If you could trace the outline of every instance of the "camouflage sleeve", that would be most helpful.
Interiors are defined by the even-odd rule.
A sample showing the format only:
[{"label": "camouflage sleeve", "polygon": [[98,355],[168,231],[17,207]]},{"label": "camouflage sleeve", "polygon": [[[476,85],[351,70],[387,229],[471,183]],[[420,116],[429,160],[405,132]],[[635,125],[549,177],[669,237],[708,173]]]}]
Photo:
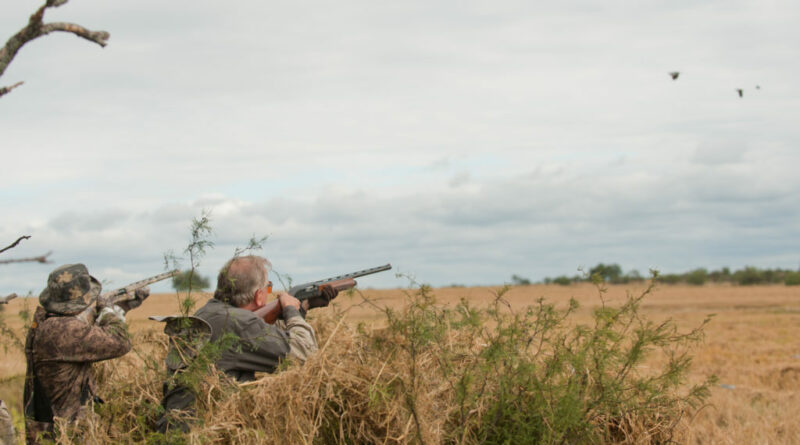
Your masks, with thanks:
[{"label": "camouflage sleeve", "polygon": [[115,358],[125,354],[132,348],[125,323],[118,319],[114,319],[105,324],[91,325],[74,317],[63,317],[56,323],[50,323],[51,319],[47,320],[43,327],[50,331],[47,335],[37,335],[37,339],[43,343],[38,349],[43,352],[40,356],[41,361],[92,362]]},{"label": "camouflage sleeve", "polygon": [[284,308],[283,315],[285,322],[285,328],[288,332],[290,349],[288,355],[303,364],[309,356],[318,350],[318,346],[315,333],[313,329],[305,320],[295,308],[288,307]]}]

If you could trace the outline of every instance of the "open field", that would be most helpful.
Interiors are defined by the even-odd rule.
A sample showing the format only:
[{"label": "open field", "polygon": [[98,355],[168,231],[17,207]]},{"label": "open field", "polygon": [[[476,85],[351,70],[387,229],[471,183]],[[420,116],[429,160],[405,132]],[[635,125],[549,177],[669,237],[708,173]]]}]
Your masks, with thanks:
[{"label": "open field", "polygon": [[[687,330],[698,325],[710,314],[716,314],[706,330],[705,342],[697,347],[691,377],[698,381],[710,374],[719,376],[719,386],[714,388],[708,405],[691,419],[689,433],[681,442],[701,444],[796,444],[800,433],[800,421],[795,417],[800,407],[800,287],[770,286],[737,287],[729,286],[661,286],[643,302],[643,313],[654,320],[673,318],[681,328]],[[588,317],[590,308],[601,304],[597,291],[592,285],[554,286],[533,285],[513,288],[503,297],[515,310],[534,303],[539,297],[565,305],[572,296],[582,303],[577,318]],[[363,297],[379,305],[398,307],[404,302],[404,290],[364,290],[352,295],[342,295],[336,300],[350,323],[379,324],[383,318]],[[18,414],[24,368],[23,355],[4,338],[8,351],[0,351],[0,394]],[[177,313],[177,299],[173,293],[152,296],[128,317],[133,331],[156,330],[161,327],[145,318],[149,315]],[[454,304],[464,297],[478,307],[494,300],[496,288],[441,288],[434,292],[440,304]],[[15,300],[3,312],[4,322],[21,336],[22,321],[14,315],[26,306],[33,310],[35,300]],[[639,293],[645,286],[610,286],[605,298],[607,305],[623,301],[626,292]],[[207,299],[206,295],[199,299],[200,305]]]}]

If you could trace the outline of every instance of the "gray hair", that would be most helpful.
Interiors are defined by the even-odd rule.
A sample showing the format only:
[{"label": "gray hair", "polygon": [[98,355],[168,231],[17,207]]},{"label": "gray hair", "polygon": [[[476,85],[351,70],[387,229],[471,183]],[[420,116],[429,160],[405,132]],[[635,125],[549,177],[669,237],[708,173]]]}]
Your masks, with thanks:
[{"label": "gray hair", "polygon": [[214,298],[228,303],[237,307],[242,307],[252,302],[256,291],[267,284],[267,271],[271,266],[268,260],[262,257],[250,255],[248,256],[234,257],[226,263],[220,271]]}]

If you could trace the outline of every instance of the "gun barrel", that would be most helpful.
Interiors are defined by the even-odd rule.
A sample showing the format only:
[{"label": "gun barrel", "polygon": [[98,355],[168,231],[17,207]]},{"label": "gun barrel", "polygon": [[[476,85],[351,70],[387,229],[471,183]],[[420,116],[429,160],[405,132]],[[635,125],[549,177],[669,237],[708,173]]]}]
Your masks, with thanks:
[{"label": "gun barrel", "polygon": [[[321,285],[332,282],[348,279],[352,279],[380,272],[392,269],[391,264],[387,264],[350,273],[345,274],[338,276],[316,281],[305,283],[293,287],[287,292],[291,295],[298,297],[298,295],[308,294],[314,289],[315,289]],[[302,300],[304,298],[298,298]]]},{"label": "gun barrel", "polygon": [[141,280],[135,282],[121,288],[115,289],[102,294],[100,298],[107,300],[120,296],[137,289],[163,280],[170,278],[178,274],[180,271],[176,269],[171,271],[160,274]]},{"label": "gun barrel", "polygon": [[307,284],[323,284],[328,282],[340,280],[350,278],[356,278],[380,272],[388,270],[392,268],[391,264],[384,264],[386,265],[366,269],[359,271],[353,272],[330,278],[312,282]]}]

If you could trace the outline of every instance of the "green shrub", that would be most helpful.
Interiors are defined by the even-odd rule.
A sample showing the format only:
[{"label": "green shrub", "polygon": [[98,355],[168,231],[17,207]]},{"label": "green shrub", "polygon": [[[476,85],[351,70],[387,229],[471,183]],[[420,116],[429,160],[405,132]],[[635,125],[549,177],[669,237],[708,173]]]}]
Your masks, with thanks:
[{"label": "green shrub", "polygon": [[786,273],[784,283],[785,285],[790,286],[800,285],[800,271],[790,271]]},{"label": "green shrub", "polygon": [[706,269],[702,268],[699,268],[694,270],[687,273],[686,276],[686,283],[693,285],[704,285],[708,278],[708,273]]},{"label": "green shrub", "polygon": [[[572,299],[568,308],[561,310],[543,300],[521,312],[512,312],[503,298],[506,288],[498,292],[493,306],[484,311],[473,308],[464,300],[455,311],[437,307],[428,289],[422,289],[402,316],[389,312],[389,338],[403,339],[393,345],[405,352],[411,376],[419,376],[420,357],[438,357],[440,380],[452,382],[455,392],[454,408],[446,428],[446,443],[544,443],[606,443],[648,431],[655,444],[671,440],[675,423],[689,406],[698,406],[708,395],[713,378],[690,388],[683,387],[691,359],[685,346],[702,339],[702,326],[686,334],[679,334],[674,322],[652,323],[639,313],[641,300],[654,289],[652,283],[640,296],[631,297],[620,307],[602,306],[594,311],[593,323],[586,325],[574,325],[569,321],[579,305]],[[641,365],[657,349],[669,358],[662,368],[652,372],[641,371]],[[405,400],[419,430],[423,423],[413,414],[422,410],[416,405],[416,396],[412,393]],[[382,351],[389,343],[382,332],[379,343]],[[405,390],[420,386],[413,379]],[[453,328],[460,343],[453,343]],[[475,350],[473,344],[484,344],[483,348]],[[605,290],[598,286],[601,298]],[[438,377],[426,374],[426,380]]]},{"label": "green shrub", "polygon": [[513,284],[516,285],[528,285],[532,284],[530,280],[521,276],[514,274],[511,278]]},{"label": "green shrub", "polygon": [[207,289],[210,287],[210,279],[201,275],[196,271],[192,269],[188,270],[182,271],[173,277],[172,282],[173,288],[178,291],[185,291],[192,290],[199,291]]},{"label": "green shrub", "polygon": [[683,281],[683,276],[679,274],[664,274],[657,277],[657,281],[664,284],[677,284]]},{"label": "green shrub", "polygon": [[764,278],[760,270],[754,267],[748,266],[744,268],[746,269],[738,270],[733,274],[732,278],[735,283],[741,285],[751,285],[760,284],[764,282]]},{"label": "green shrub", "polygon": [[644,277],[636,270],[632,270],[625,274],[624,279],[626,283],[640,283],[645,281],[645,277]]},{"label": "green shrub", "polygon": [[731,273],[729,267],[723,267],[722,269],[713,271],[708,274],[708,278],[713,282],[718,283],[731,282]]},{"label": "green shrub", "polygon": [[552,279],[552,283],[560,285],[565,286],[569,285],[573,283],[573,279],[562,275],[563,276],[559,276]]},{"label": "green shrub", "polygon": [[622,275],[622,271],[621,267],[617,264],[611,264],[607,265],[602,263],[600,263],[594,267],[590,269],[589,276],[599,275],[604,281],[614,283],[618,283]]}]

